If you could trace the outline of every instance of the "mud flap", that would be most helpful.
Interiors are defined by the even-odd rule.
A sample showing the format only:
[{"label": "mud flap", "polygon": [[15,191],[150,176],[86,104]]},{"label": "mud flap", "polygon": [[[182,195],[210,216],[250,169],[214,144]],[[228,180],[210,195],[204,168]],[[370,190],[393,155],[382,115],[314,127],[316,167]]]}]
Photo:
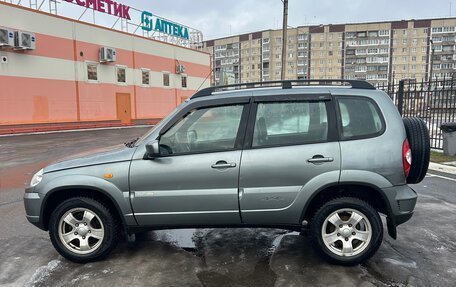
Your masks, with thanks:
[{"label": "mud flap", "polygon": [[126,236],[127,244],[130,249],[135,247],[136,245],[136,234],[130,234],[126,233]]},{"label": "mud flap", "polygon": [[396,225],[393,218],[391,216],[387,216],[387,225],[388,233],[392,239],[397,239],[397,232]]}]

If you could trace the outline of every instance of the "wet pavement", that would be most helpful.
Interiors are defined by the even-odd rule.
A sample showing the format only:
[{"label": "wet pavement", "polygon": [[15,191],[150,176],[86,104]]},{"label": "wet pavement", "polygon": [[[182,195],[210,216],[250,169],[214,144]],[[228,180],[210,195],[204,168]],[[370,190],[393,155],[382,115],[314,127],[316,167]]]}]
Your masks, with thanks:
[{"label": "wet pavement", "polygon": [[7,137],[0,137],[0,286],[255,286],[456,286],[456,232],[454,228],[456,220],[456,175],[431,173],[421,184],[413,186],[420,195],[413,219],[398,228],[398,240],[393,240],[386,235],[382,245],[376,255],[364,264],[353,267],[330,266],[313,251],[307,238],[285,230],[273,229],[193,229],[150,232],[138,235],[137,246],[129,247],[123,241],[105,261],[82,265],[71,263],[63,258],[54,250],[46,232],[41,231],[26,221],[22,201],[23,189],[33,173],[55,159],[90,149],[127,141],[144,133],[144,127],[118,130],[106,130]]}]

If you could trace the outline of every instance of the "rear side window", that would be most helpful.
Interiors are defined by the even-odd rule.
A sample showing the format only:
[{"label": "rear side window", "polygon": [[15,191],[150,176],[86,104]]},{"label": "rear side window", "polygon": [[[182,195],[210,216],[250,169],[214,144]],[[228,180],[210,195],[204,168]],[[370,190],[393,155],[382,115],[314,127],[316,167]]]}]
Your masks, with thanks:
[{"label": "rear side window", "polygon": [[273,103],[262,103],[258,104],[252,147],[270,146],[285,145],[322,142],[327,140],[328,130],[326,106],[324,102],[275,102]]},{"label": "rear side window", "polygon": [[338,103],[340,112],[341,134],[342,139],[348,139],[365,138],[377,136],[382,133],[385,127],[384,121],[376,104],[367,98],[339,98]]}]

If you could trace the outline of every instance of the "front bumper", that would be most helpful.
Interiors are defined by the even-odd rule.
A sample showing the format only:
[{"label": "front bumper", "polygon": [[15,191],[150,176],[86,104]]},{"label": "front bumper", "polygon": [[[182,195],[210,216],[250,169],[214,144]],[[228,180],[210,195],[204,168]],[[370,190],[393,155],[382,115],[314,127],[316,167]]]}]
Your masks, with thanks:
[{"label": "front bumper", "polygon": [[44,229],[40,216],[41,211],[41,207],[43,199],[41,195],[39,193],[35,192],[34,193],[34,188],[30,187],[26,188],[24,196],[24,205],[26,213],[26,217],[28,221],[36,226],[41,229]]}]

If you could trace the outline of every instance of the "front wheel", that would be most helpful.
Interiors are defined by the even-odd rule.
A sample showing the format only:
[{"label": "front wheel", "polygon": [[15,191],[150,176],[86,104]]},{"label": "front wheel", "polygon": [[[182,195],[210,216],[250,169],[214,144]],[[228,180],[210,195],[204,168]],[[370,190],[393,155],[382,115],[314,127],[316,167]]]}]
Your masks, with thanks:
[{"label": "front wheel", "polygon": [[379,214],[366,202],[356,198],[347,197],[332,200],[323,205],[316,213],[312,221],[310,230],[313,243],[326,260],[331,263],[343,265],[356,265],[370,258],[378,249],[382,241],[383,233],[382,223]]},{"label": "front wheel", "polygon": [[83,263],[100,260],[110,253],[117,243],[118,231],[118,225],[109,209],[99,202],[90,198],[78,197],[68,199],[57,206],[50,218],[49,227],[49,233],[51,241],[58,252],[64,257],[76,263]]}]

